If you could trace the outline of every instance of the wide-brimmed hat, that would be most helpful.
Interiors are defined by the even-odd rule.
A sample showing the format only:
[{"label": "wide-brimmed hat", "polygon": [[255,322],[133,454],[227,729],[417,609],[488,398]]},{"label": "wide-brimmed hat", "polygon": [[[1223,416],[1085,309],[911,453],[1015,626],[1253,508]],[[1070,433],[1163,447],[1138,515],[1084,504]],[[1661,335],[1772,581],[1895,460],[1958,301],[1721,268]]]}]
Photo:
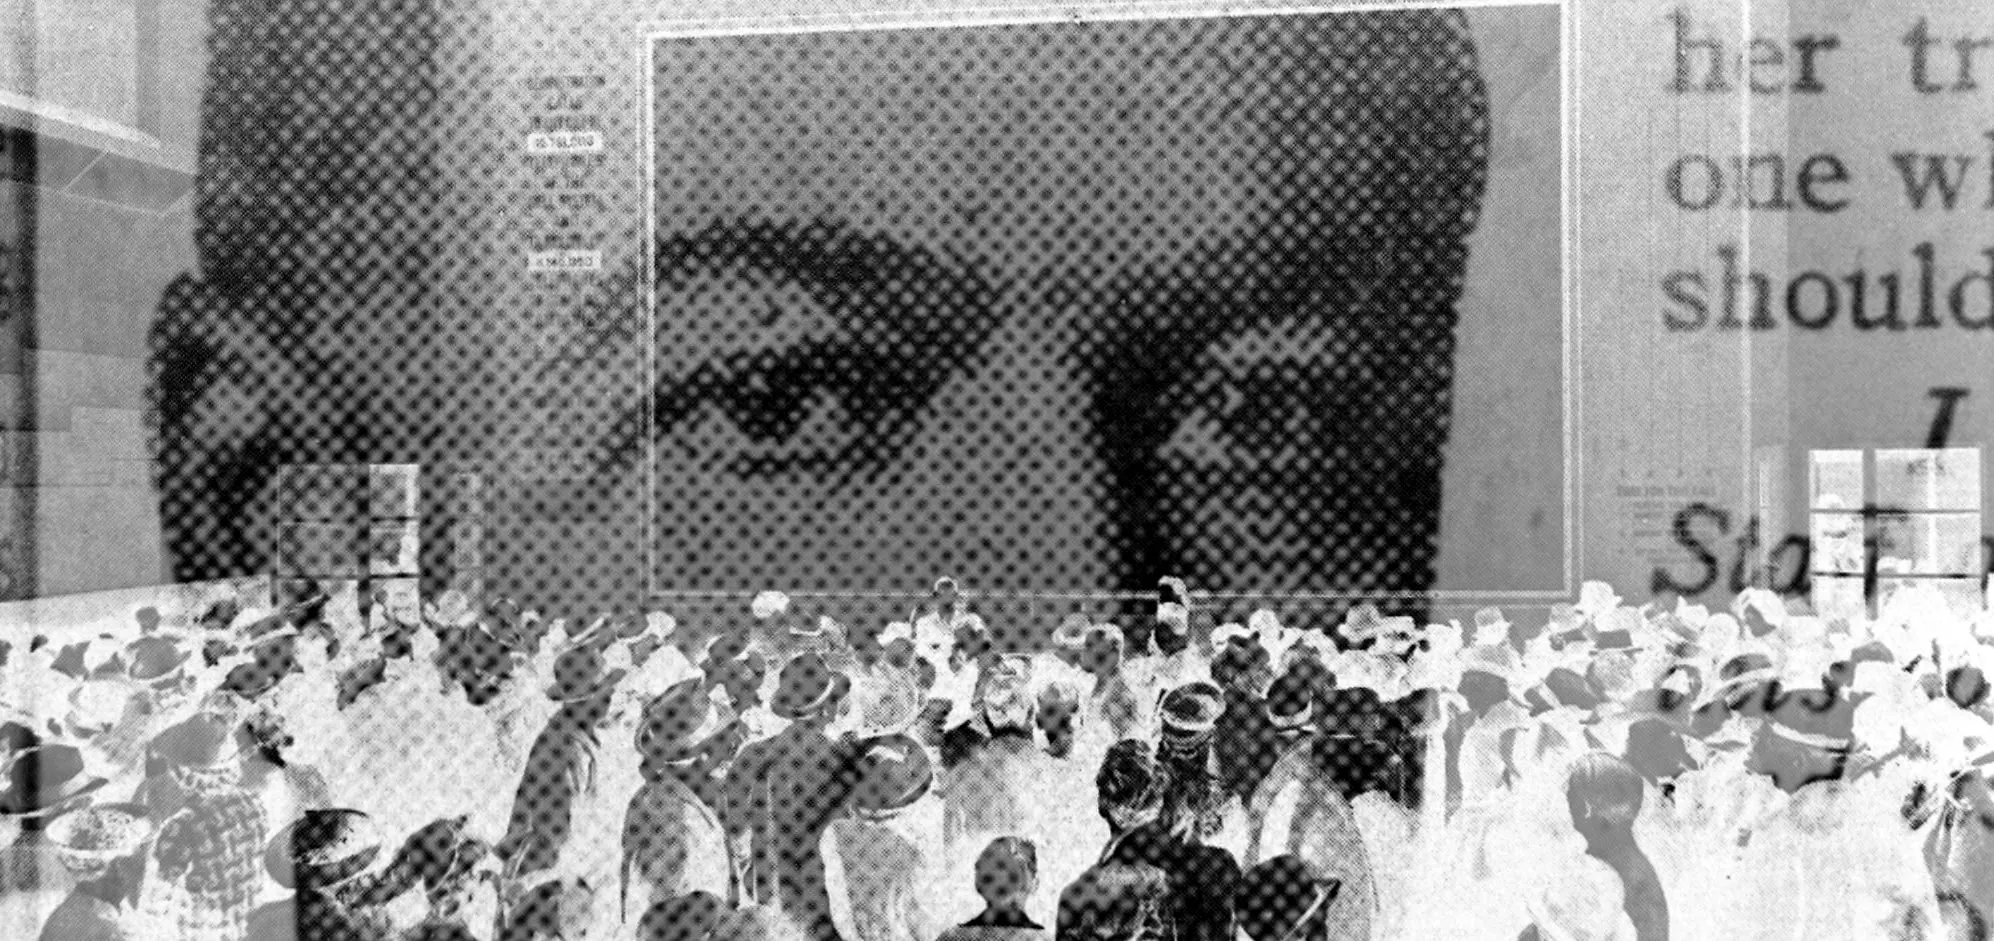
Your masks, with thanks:
[{"label": "wide-brimmed hat", "polygon": [[59,743],[47,743],[16,753],[4,769],[4,789],[0,789],[0,815],[31,819],[44,817],[105,786],[108,780],[88,773],[82,753],[73,746]]},{"label": "wide-brimmed hat", "polygon": [[780,591],[764,591],[755,595],[750,604],[751,615],[757,620],[766,620],[785,614],[790,606],[790,598]]},{"label": "wide-brimmed hat", "polygon": [[1270,725],[1277,731],[1299,731],[1307,728],[1315,719],[1314,705],[1316,692],[1313,679],[1304,670],[1290,670],[1275,679],[1269,688],[1265,700],[1265,708]]},{"label": "wide-brimmed hat", "polygon": [[126,645],[122,656],[125,663],[125,675],[132,682],[154,688],[170,685],[184,675],[184,665],[191,656],[191,649],[185,649],[172,638],[160,635],[147,635],[134,640]]},{"label": "wide-brimmed hat", "polygon": [[793,657],[784,664],[779,673],[777,687],[769,705],[770,710],[780,718],[792,721],[820,714],[836,706],[849,691],[851,683],[845,674],[831,669],[819,653],[806,652]]},{"label": "wide-brimmed hat", "polygon": [[130,856],[139,851],[152,836],[153,830],[146,806],[134,803],[97,804],[72,811],[55,818],[46,831],[47,839],[55,848],[64,866],[73,874],[86,877],[101,870],[110,863]]},{"label": "wide-brimmed hat", "polygon": [[266,870],[280,886],[293,889],[303,886],[322,890],[348,882],[368,869],[382,850],[382,837],[369,815],[359,810],[337,808],[307,810],[273,837],[266,846],[263,859]]},{"label": "wide-brimmed hat", "polygon": [[153,751],[173,767],[202,770],[225,766],[240,758],[240,741],[236,733],[237,724],[223,717],[210,714],[199,714],[169,727],[154,739]]},{"label": "wide-brimmed hat", "polygon": [[905,809],[926,795],[933,786],[934,774],[931,760],[921,742],[905,734],[891,734],[864,742],[856,764],[856,788],[852,799],[854,808],[865,814],[886,815]]},{"label": "wide-brimmed hat", "polygon": [[640,756],[669,763],[689,759],[730,724],[713,702],[708,688],[700,679],[694,678],[677,683],[646,705],[636,733],[635,743]]},{"label": "wide-brimmed hat", "polygon": [[1776,706],[1767,712],[1765,731],[1775,738],[1822,752],[1845,752],[1852,747],[1854,738],[1854,709],[1848,698],[1817,688],[1787,691]]},{"label": "wide-brimmed hat", "polygon": [[1210,733],[1225,710],[1224,692],[1215,684],[1208,681],[1196,680],[1171,689],[1163,695],[1158,711],[1164,735],[1198,736]]},{"label": "wide-brimmed hat", "polygon": [[628,673],[623,669],[608,669],[603,651],[593,646],[577,646],[561,652],[554,661],[552,682],[545,691],[548,697],[558,702],[571,703],[589,700],[616,686]]},{"label": "wide-brimmed hat", "polygon": [[69,708],[63,721],[72,735],[88,738],[101,734],[116,726],[122,718],[135,692],[134,687],[121,679],[91,679],[72,686],[67,697]]},{"label": "wide-brimmed hat", "polygon": [[1069,650],[1077,650],[1083,647],[1090,624],[1085,614],[1076,612],[1065,617],[1052,633],[1052,644],[1057,648]]}]

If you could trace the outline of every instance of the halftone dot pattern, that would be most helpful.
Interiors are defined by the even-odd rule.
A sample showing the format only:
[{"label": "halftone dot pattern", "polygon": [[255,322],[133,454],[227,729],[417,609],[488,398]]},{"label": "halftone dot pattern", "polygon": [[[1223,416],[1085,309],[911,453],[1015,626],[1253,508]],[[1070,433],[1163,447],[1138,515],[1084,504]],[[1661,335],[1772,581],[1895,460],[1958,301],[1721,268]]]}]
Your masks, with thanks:
[{"label": "halftone dot pattern", "polygon": [[[936,573],[958,575],[1004,647],[1038,646],[1065,614],[1146,620],[1154,603],[1137,597],[1167,573],[1224,596],[1200,612],[1229,621],[1271,603],[1291,626],[1331,628],[1351,594],[1421,592],[1433,586],[1441,467],[1450,418],[1456,308],[1488,162],[1488,105],[1463,15],[1449,10],[656,39],[638,75],[631,24],[606,11],[550,4],[213,0],[198,198],[199,267],[168,289],[153,336],[161,511],[176,580],[269,571],[284,550],[286,464],[405,463],[423,467],[421,558],[426,593],[451,583],[457,479],[479,479],[482,585],[575,622],[662,590],[682,624],[741,625],[748,593],[770,587],[796,592],[801,608],[871,625],[905,618]],[[553,48],[608,80],[573,92],[609,148],[601,159],[532,156],[520,145],[546,101],[536,60]],[[599,248],[603,270],[588,278],[521,275],[531,251]],[[1406,780],[1417,780],[1419,756],[1391,723],[1367,732],[1398,741]],[[1324,695],[1325,723],[1365,721]]]}]

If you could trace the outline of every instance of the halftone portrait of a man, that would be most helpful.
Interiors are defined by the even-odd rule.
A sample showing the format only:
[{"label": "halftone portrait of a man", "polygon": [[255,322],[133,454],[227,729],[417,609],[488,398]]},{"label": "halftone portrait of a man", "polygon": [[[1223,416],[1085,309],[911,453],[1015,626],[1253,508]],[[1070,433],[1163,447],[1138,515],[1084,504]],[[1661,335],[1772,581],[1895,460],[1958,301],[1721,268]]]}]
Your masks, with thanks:
[{"label": "halftone portrait of a man", "polygon": [[[1511,105],[1484,73],[1516,51],[1485,48],[1484,34],[1526,40],[1555,74],[1560,21],[1556,7],[1449,9],[654,36],[645,48],[643,249],[580,303],[611,312],[622,333],[538,371],[537,394],[571,394],[580,419],[531,430],[538,447],[561,441],[579,467],[555,500],[505,482],[519,435],[464,436],[467,414],[501,427],[505,386],[419,376],[423,348],[471,342],[452,328],[375,330],[394,349],[349,363],[329,382],[268,327],[222,336],[199,301],[168,300],[163,339],[193,331],[301,374],[293,381],[164,373],[159,389],[167,434],[227,436],[226,448],[180,439],[161,454],[167,517],[191,569],[257,562],[253,498],[261,467],[341,455],[424,464],[484,462],[499,493],[528,494],[529,521],[494,512],[483,559],[505,591],[558,598],[611,586],[626,593],[917,589],[945,571],[988,593],[1082,593],[1147,589],[1172,574],[1199,588],[1242,594],[1400,594],[1435,588],[1446,466],[1465,411],[1457,393],[1464,298],[1490,244],[1476,241]],[[327,445],[353,431],[313,402],[342,385],[441,389],[437,413],[409,407],[357,444]],[[1556,343],[1558,256],[1532,247],[1485,270],[1551,285],[1542,309],[1496,311]],[[285,433],[211,427],[206,408],[242,396],[284,399]],[[1532,218],[1557,220],[1558,153],[1533,160]],[[238,135],[223,147],[279,147]],[[236,270],[245,283],[280,275]]]}]

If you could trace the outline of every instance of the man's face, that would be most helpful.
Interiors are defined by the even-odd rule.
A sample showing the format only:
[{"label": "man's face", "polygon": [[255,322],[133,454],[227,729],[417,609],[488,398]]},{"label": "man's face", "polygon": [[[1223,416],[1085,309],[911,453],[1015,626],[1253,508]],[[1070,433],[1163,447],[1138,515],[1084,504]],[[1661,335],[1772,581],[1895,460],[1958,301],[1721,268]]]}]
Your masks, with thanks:
[{"label": "man's face", "polygon": [[[214,298],[261,296],[241,285],[184,301],[187,336],[163,342],[163,402],[168,516],[183,577],[200,577],[277,528],[245,505],[275,500],[246,465],[368,458],[490,466],[496,498],[483,530],[486,584],[563,612],[620,591],[882,590],[931,572],[973,572],[980,592],[1146,590],[1165,572],[1227,591],[1425,590],[1431,584],[1457,295],[1486,160],[1487,114],[1462,18],[1454,12],[1406,12],[659,39],[653,54],[651,281],[601,278],[581,318],[644,326],[541,361],[500,342],[382,316],[349,333],[274,336],[266,322],[347,324],[281,309],[206,316]],[[284,143],[219,132],[217,167],[286,165]],[[215,260],[243,280],[266,278],[259,253],[289,257],[283,221],[248,215],[278,244]],[[252,225],[219,212],[203,241],[234,252]],[[543,452],[567,460],[558,489],[529,480]],[[298,238],[365,244],[367,232],[335,229]],[[336,369],[292,360],[320,347],[338,351]],[[239,180],[203,181],[221,208]],[[389,390],[371,398],[340,390],[366,381]]]},{"label": "man's face", "polygon": [[[1302,20],[1275,19],[996,30],[906,31],[663,42],[657,51],[656,168],[660,578],[671,587],[739,589],[765,584],[818,588],[889,585],[915,571],[962,568],[1007,589],[1089,589],[1154,582],[1148,566],[1169,563],[1232,588],[1326,588],[1336,577],[1320,535],[1349,504],[1416,530],[1406,511],[1433,494],[1406,482],[1436,464],[1441,428],[1415,426],[1433,411],[1440,388],[1394,359],[1396,343],[1431,345],[1432,331],[1398,334],[1382,297],[1385,257],[1410,248],[1340,223],[1331,171],[1390,128],[1339,125],[1307,101],[1327,90],[1296,80]],[[1452,312],[1419,311],[1444,328]],[[1381,540],[1349,548],[1396,553]]]}]

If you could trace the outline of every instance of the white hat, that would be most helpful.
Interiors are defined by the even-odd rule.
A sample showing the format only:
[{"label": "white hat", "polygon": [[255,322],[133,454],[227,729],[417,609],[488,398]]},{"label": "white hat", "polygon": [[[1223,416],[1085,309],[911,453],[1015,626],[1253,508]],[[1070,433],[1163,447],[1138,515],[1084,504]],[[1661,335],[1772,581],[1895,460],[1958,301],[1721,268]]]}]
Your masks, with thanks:
[{"label": "white hat", "polygon": [[1582,584],[1579,599],[1575,607],[1583,615],[1591,617],[1618,607],[1622,600],[1609,583],[1598,581],[1587,581]]},{"label": "white hat", "polygon": [[1473,630],[1471,641],[1477,647],[1507,641],[1510,624],[1497,607],[1485,607],[1475,612],[1473,619]]},{"label": "white hat", "polygon": [[1282,625],[1273,610],[1263,608],[1250,613],[1247,624],[1248,628],[1254,632],[1260,642],[1268,651],[1272,660],[1279,663],[1286,652],[1302,639],[1302,632]]},{"label": "white hat", "polygon": [[759,620],[766,620],[786,612],[790,603],[788,596],[778,591],[764,591],[755,595],[751,602],[750,609],[753,616]]}]

